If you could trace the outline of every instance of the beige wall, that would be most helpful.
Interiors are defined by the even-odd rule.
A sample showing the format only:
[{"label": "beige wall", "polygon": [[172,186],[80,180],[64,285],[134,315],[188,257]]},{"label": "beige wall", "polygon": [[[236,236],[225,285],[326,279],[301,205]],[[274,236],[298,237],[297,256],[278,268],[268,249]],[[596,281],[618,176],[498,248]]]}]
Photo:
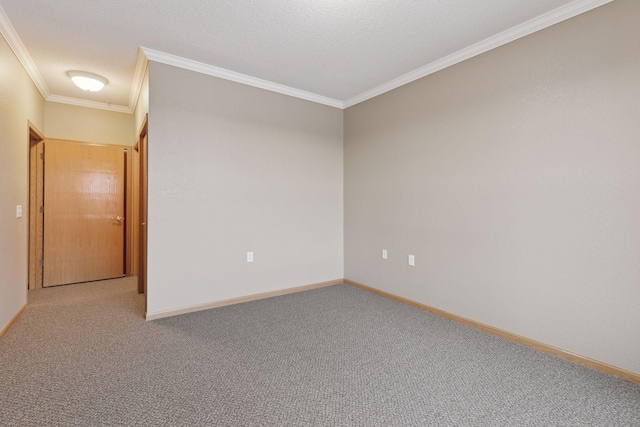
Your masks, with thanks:
[{"label": "beige wall", "polygon": [[[40,132],[44,132],[44,101],[21,65],[2,36],[0,36],[0,101],[0,279],[0,330],[2,330],[22,306],[26,304],[27,284],[28,198],[28,121],[32,122]],[[16,219],[16,205],[23,205],[23,218]]]},{"label": "beige wall", "polygon": [[[640,374],[640,174],[640,1],[619,0],[353,107],[345,111],[345,275],[349,279]],[[415,267],[407,266],[407,254],[416,255]],[[389,260],[381,260],[381,249],[389,250]]]},{"label": "beige wall", "polygon": [[[152,314],[211,302],[341,278],[343,271],[343,111],[333,108],[153,62],[149,63],[149,134],[148,313]],[[246,263],[247,251],[254,251],[255,263]]]},{"label": "beige wall", "polygon": [[52,102],[45,102],[45,134],[49,138],[65,139],[103,144],[134,145],[134,116],[130,114],[102,110]]}]

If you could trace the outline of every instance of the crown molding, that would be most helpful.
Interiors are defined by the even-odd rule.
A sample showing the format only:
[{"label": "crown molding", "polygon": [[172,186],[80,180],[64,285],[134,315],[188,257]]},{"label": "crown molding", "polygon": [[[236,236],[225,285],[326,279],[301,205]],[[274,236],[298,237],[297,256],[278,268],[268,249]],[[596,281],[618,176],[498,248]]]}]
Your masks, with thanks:
[{"label": "crown molding", "polygon": [[139,48],[138,56],[128,106],[116,105],[51,94],[49,89],[4,11],[0,5],[0,32],[3,36],[41,94],[46,101],[132,114],[136,106],[149,60],[267,90],[341,109],[345,109],[456,64],[553,25],[613,1],[614,0],[576,0],[572,2],[440,59],[344,101],[334,99],[214,66],[143,47]]},{"label": "crown molding", "polygon": [[3,36],[21,64],[44,99],[47,99],[51,94],[50,90],[42,77],[33,60],[26,49],[2,7],[0,5],[0,32]]},{"label": "crown molding", "polygon": [[343,102],[338,100],[322,96],[258,78],[199,62],[143,47],[140,47],[148,59],[157,62],[220,78],[255,87],[298,98],[341,109],[344,108]]},{"label": "crown molding", "polygon": [[386,83],[364,92],[343,102],[343,108],[347,108],[397,88],[456,64],[548,27],[613,1],[614,0],[577,0],[530,20],[461,50],[401,76]]},{"label": "crown molding", "polygon": [[58,95],[51,95],[44,100],[49,102],[53,102],[77,106],[82,107],[98,109],[121,113],[132,114],[133,112],[130,106],[115,105],[107,103],[95,101],[86,100],[77,98],[69,97]]}]

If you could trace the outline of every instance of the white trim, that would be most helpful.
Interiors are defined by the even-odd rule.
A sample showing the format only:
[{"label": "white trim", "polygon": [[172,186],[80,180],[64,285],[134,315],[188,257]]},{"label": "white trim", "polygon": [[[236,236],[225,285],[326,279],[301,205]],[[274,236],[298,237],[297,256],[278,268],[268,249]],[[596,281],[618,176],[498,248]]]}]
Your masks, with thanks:
[{"label": "white trim", "polygon": [[130,96],[129,105],[130,111],[133,113],[135,110],[142,87],[144,80],[146,69],[147,69],[148,61],[142,49],[139,48],[134,76],[131,88],[131,92]]},{"label": "white trim", "polygon": [[132,114],[132,110],[129,106],[115,105],[102,102],[81,99],[77,98],[69,97],[58,95],[51,95],[45,99],[46,101],[78,106],[82,107],[106,110],[109,111],[130,114]]},{"label": "white trim", "polygon": [[265,80],[196,61],[147,48],[141,47],[146,56],[149,60],[200,73],[267,90],[341,109],[344,108],[343,102],[338,100],[326,97]]},{"label": "white trim", "polygon": [[51,93],[48,87],[30,55],[25,47],[6,14],[0,5],[0,32],[4,37],[8,44],[42,96],[43,98],[47,99]]},{"label": "white trim", "polygon": [[608,3],[614,0],[577,0],[514,27],[454,53],[422,67],[344,101],[344,108],[350,107],[436,72],[493,49],[583,13]]}]

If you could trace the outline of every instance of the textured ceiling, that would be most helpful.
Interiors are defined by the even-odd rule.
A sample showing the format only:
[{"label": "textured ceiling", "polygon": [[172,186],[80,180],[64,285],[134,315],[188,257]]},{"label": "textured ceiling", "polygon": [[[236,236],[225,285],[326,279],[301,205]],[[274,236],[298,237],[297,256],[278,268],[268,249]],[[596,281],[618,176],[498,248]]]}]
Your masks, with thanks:
[{"label": "textured ceiling", "polygon": [[[347,101],[403,75],[568,4],[581,3],[592,7],[607,1],[587,0],[338,0],[200,0],[0,0],[1,6],[52,95],[89,100],[130,108],[138,48],[145,47],[340,101]],[[71,69],[85,70],[105,76],[110,82],[103,92],[85,93],[76,88],[65,75]]]}]

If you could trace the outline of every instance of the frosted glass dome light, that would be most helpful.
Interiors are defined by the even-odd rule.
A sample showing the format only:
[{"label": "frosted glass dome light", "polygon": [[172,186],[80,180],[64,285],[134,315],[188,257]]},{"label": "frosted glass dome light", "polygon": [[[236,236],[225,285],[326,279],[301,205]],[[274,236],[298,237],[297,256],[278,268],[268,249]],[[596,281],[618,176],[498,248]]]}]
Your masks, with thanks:
[{"label": "frosted glass dome light", "polygon": [[102,90],[109,81],[105,78],[96,74],[91,73],[82,71],[70,71],[66,73],[71,79],[74,83],[77,86],[81,89],[87,91],[94,92]]}]

